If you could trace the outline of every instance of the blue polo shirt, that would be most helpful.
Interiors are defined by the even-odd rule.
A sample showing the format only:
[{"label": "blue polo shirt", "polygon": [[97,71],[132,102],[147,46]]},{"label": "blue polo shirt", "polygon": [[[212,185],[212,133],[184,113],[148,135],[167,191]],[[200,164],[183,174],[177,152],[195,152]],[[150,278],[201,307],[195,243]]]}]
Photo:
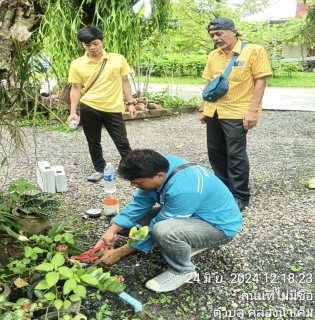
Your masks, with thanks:
[{"label": "blue polo shirt", "polygon": [[[119,225],[125,228],[130,228],[136,225],[139,228],[137,221],[148,213],[156,203],[160,204],[161,210],[157,216],[152,220],[149,226],[150,232],[146,239],[130,246],[134,248],[146,252],[150,250],[154,243],[151,233],[154,224],[160,221],[170,219],[185,219],[194,218],[203,220],[213,225],[224,232],[228,236],[233,236],[240,230],[242,223],[242,217],[239,209],[231,193],[221,180],[204,167],[197,165],[188,167],[178,172],[163,186],[163,184],[158,190],[154,189],[147,192],[141,191],[139,188],[134,195],[132,201],[123,208],[120,214],[115,217],[114,222]],[[165,180],[175,168],[187,162],[186,160],[172,156],[164,156],[168,161],[170,165],[169,169],[166,175]]]}]

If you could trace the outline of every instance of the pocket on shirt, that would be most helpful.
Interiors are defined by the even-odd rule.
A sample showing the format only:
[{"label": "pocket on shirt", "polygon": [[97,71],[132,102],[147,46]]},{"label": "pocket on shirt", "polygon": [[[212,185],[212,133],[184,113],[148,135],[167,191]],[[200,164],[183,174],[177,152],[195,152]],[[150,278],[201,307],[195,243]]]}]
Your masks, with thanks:
[{"label": "pocket on shirt", "polygon": [[110,68],[105,70],[105,78],[108,80],[113,81],[120,77],[121,77],[120,74],[120,68]]},{"label": "pocket on shirt", "polygon": [[244,81],[245,77],[245,71],[246,73],[245,65],[241,66],[233,66],[230,74],[229,78],[231,81],[240,82]]}]

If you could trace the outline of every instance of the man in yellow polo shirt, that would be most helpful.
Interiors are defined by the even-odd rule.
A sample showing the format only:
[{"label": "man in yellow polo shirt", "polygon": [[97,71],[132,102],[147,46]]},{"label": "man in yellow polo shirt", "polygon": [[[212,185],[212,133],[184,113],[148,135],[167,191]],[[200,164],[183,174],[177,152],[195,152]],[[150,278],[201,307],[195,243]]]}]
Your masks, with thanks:
[{"label": "man in yellow polo shirt", "polygon": [[[79,116],[75,113],[80,102],[80,122],[87,140],[92,161],[94,166],[95,172],[87,178],[92,182],[99,182],[103,177],[103,173],[106,162],[103,157],[101,143],[101,132],[103,124],[114,143],[122,158],[132,150],[127,137],[126,127],[121,114],[125,111],[123,95],[128,102],[127,103],[130,118],[135,118],[137,114],[130,84],[128,78],[130,72],[130,68],[125,58],[121,54],[108,53],[103,50],[104,38],[102,30],[94,26],[88,26],[79,30],[77,35],[80,42],[85,50],[85,55],[75,60],[71,63],[68,80],[72,85],[70,94],[71,102],[71,110],[67,121],[75,120],[79,124]],[[102,65],[105,60],[105,68],[100,72]]]},{"label": "man in yellow polo shirt", "polygon": [[202,76],[207,80],[206,85],[219,75],[223,73],[235,53],[239,55],[228,77],[229,89],[225,95],[214,103],[203,101],[199,111],[199,120],[207,125],[207,145],[209,161],[216,176],[220,178],[231,191],[241,211],[249,204],[250,195],[249,184],[249,162],[246,150],[246,137],[248,130],[256,126],[258,118],[263,114],[261,104],[266,84],[266,77],[271,76],[272,72],[265,49],[259,45],[248,44],[241,50],[241,42],[233,21],[227,18],[217,18],[209,22],[207,30],[217,49],[210,52],[206,66]]}]

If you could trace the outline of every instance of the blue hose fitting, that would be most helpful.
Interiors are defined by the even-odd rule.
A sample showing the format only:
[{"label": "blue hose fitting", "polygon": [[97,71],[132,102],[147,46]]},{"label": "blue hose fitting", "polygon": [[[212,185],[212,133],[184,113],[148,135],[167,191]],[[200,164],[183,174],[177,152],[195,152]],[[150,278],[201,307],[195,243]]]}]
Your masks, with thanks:
[{"label": "blue hose fitting", "polygon": [[139,301],[132,297],[128,294],[123,291],[119,294],[119,298],[125,301],[129,304],[134,308],[134,312],[136,313],[142,311],[142,305]]}]

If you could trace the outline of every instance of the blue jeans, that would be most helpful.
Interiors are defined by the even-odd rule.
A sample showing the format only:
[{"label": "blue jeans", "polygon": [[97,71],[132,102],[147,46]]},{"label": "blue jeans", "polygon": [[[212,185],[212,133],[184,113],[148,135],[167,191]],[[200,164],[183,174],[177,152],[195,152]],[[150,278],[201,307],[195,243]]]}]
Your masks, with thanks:
[{"label": "blue jeans", "polygon": [[190,218],[188,219],[172,219],[166,220],[156,223],[153,227],[152,234],[154,241],[159,248],[163,257],[173,271],[179,274],[184,274],[189,273],[195,270],[195,267],[190,260],[191,249],[212,248],[216,249],[218,247],[231,241],[234,238],[226,235],[223,231],[208,223],[202,220],[194,218]]}]

